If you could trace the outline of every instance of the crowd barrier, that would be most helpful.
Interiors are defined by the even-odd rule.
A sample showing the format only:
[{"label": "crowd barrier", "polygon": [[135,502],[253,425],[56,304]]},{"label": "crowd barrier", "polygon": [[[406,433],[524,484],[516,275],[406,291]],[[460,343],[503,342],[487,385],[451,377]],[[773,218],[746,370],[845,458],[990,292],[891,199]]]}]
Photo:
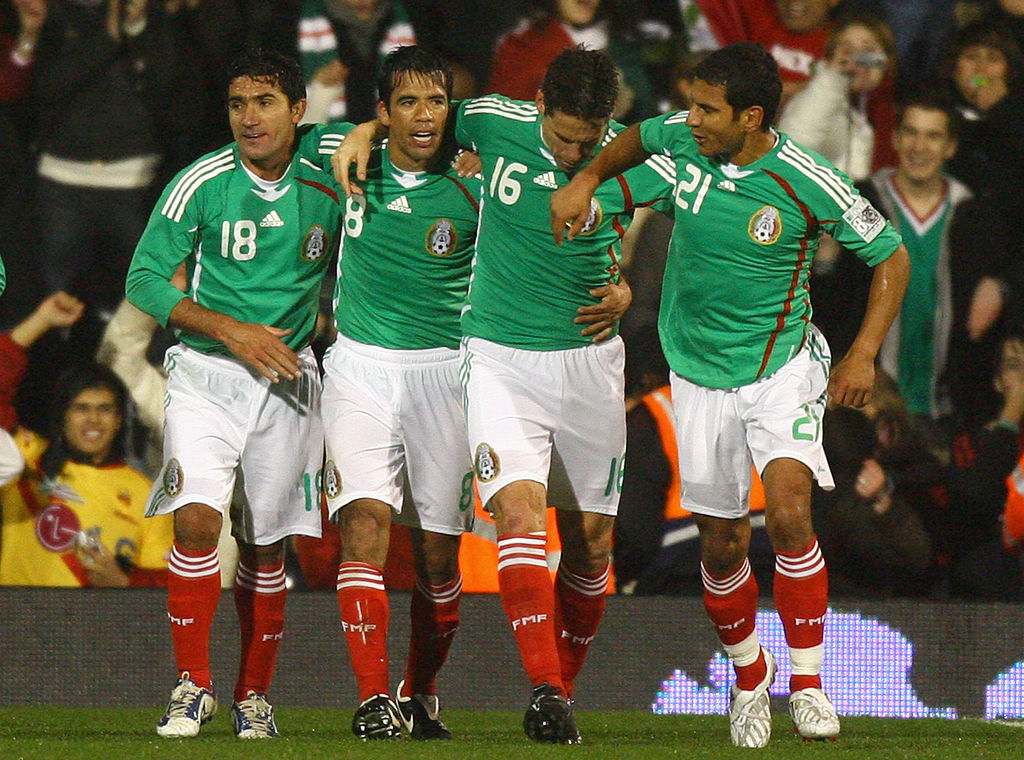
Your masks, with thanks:
[{"label": "crowd barrier", "polygon": [[[1024,718],[1024,607],[1017,605],[908,602],[835,603],[826,622],[825,684],[841,714],[893,717],[947,717]],[[46,704],[76,706],[152,706],[159,712],[175,679],[163,590],[73,590],[0,588],[0,704]],[[698,597],[613,597],[575,692],[580,709],[642,710],[663,713],[721,713],[726,710],[730,670]],[[276,706],[336,706],[347,713],[358,701],[340,628],[335,596],[325,592],[291,593],[272,697]],[[462,603],[462,624],[439,684],[445,706],[468,709],[521,709],[530,690],[497,594],[466,594]],[[237,629],[231,592],[224,592],[215,621],[212,646],[214,678],[222,693],[230,695],[237,666]],[[758,613],[762,641],[779,657],[780,672],[772,693],[783,711],[788,679],[788,656],[777,615],[767,606]],[[409,593],[391,593],[391,683],[400,681],[407,639]]]}]

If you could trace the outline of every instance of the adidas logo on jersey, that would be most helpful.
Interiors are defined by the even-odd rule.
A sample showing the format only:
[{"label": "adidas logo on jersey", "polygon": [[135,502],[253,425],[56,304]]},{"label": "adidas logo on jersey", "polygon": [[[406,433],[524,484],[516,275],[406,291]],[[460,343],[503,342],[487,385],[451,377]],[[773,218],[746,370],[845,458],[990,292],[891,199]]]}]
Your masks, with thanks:
[{"label": "adidas logo on jersey", "polygon": [[260,222],[259,227],[283,227],[285,223],[278,214],[276,210],[273,210],[265,216]]},{"label": "adidas logo on jersey", "polygon": [[386,208],[389,210],[400,212],[400,213],[411,214],[412,210],[410,205],[406,196],[403,195],[387,204]]},{"label": "adidas logo on jersey", "polygon": [[533,182],[543,187],[554,189],[558,187],[554,172],[550,171],[534,177]]},{"label": "adidas logo on jersey", "polygon": [[725,191],[734,192],[736,191],[736,186],[731,180],[725,179],[719,182],[716,186],[717,188]]}]

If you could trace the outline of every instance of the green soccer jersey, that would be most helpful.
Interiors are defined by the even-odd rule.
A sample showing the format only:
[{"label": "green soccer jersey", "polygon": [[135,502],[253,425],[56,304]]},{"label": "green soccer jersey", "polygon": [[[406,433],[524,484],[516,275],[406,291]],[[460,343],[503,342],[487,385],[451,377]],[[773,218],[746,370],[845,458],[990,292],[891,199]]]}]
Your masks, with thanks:
[{"label": "green soccer jersey", "polygon": [[[463,333],[513,347],[534,350],[560,350],[588,344],[591,338],[580,335],[581,326],[573,322],[579,306],[595,303],[588,290],[618,280],[620,242],[635,207],[648,205],[667,209],[673,180],[671,165],[660,156],[602,184],[596,191],[589,221],[577,239],[556,246],[550,231],[550,196],[571,179],[559,169],[541,137],[541,116],[534,104],[489,96],[461,102],[457,111],[456,139],[477,151],[483,163],[484,191],[469,297],[462,323]],[[620,127],[611,124],[604,141],[610,140]]]},{"label": "green soccer jersey", "polygon": [[641,139],[645,150],[673,156],[677,179],[674,194],[675,222],[667,259],[658,329],[669,365],[676,374],[704,387],[729,388],[745,385],[774,372],[794,355],[803,344],[812,315],[809,282],[810,267],[822,232],[827,232],[872,267],[890,257],[901,241],[889,223],[858,193],[849,179],[821,157],[779,134],[775,147],[755,162],[741,168],[701,155],[681,112],[653,118],[641,123]]},{"label": "green soccer jersey", "polygon": [[[179,173],[165,189],[152,214],[136,250],[127,276],[126,291],[130,301],[165,325],[183,294],[168,283],[179,263],[186,261],[189,286],[186,295],[199,305],[241,320],[292,330],[282,341],[295,350],[307,345],[313,333],[322,277],[337,243],[341,222],[341,207],[333,176],[323,168],[340,139],[328,127],[300,128],[295,156],[283,178],[276,183],[262,183],[244,168],[234,144],[204,156]],[[223,344],[208,337],[182,331],[182,342],[205,353],[229,353]]]},{"label": "green soccer jersey", "polygon": [[386,145],[374,152],[364,188],[365,195],[347,199],[344,216],[344,230],[335,295],[335,320],[340,333],[359,342],[394,349],[457,348],[461,337],[460,317],[466,298],[477,227],[481,184],[479,178],[461,179],[448,165],[435,172],[406,173],[391,163]]}]

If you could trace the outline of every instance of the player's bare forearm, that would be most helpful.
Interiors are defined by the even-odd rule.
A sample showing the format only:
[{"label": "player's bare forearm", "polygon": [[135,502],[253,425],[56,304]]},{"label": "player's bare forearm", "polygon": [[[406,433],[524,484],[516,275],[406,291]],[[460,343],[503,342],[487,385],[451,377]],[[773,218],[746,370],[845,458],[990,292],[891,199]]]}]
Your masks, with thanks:
[{"label": "player's bare forearm", "polygon": [[832,370],[829,383],[829,404],[862,407],[870,401],[874,382],[874,362],[886,334],[900,308],[909,279],[910,269],[909,255],[901,243],[891,257],[875,267],[868,299],[867,309],[859,331],[848,353]]},{"label": "player's bare forearm", "polygon": [[362,195],[363,189],[353,181],[351,173],[352,164],[356,166],[355,178],[360,182],[365,182],[367,169],[373,141],[387,136],[387,130],[378,119],[355,126],[348,134],[331,157],[332,168],[336,179],[348,197],[354,193]]},{"label": "player's bare forearm", "polygon": [[628,128],[615,137],[608,145],[604,146],[590,162],[573,177],[569,184],[556,191],[551,198],[551,228],[556,243],[561,244],[567,228],[569,240],[574,239],[585,223],[590,211],[590,200],[600,183],[644,161],[650,155],[642,146],[639,124]]},{"label": "player's bare forearm", "polygon": [[299,356],[280,339],[290,334],[289,330],[261,324],[240,321],[234,318],[199,305],[184,297],[172,310],[169,321],[171,325],[195,334],[206,336],[224,344],[231,353],[251,366],[273,382],[277,382],[281,378],[296,379],[301,375]]},{"label": "player's bare forearm", "polygon": [[574,319],[575,323],[588,325],[580,333],[584,336],[591,336],[594,343],[611,338],[618,323],[632,302],[632,291],[625,279],[620,276],[619,281],[589,290],[590,295],[600,299],[598,303],[582,306],[577,309],[578,316]]}]

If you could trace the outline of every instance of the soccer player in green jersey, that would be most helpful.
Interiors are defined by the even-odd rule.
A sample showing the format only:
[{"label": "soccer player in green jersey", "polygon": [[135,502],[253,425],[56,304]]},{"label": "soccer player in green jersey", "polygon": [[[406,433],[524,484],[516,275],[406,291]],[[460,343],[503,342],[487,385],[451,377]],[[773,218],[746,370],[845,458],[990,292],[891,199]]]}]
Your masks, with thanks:
[{"label": "soccer player in green jersey", "polygon": [[[337,592],[342,624],[362,703],[353,718],[352,731],[363,740],[399,738],[402,724],[414,739],[449,739],[451,734],[439,717],[436,679],[458,627],[462,580],[458,564],[461,534],[473,526],[472,464],[466,437],[459,373],[460,314],[467,292],[476,236],[481,183],[478,177],[462,179],[450,165],[455,145],[444,139],[452,82],[452,70],[440,57],[414,46],[398,48],[385,58],[378,76],[379,114],[389,139],[375,150],[363,194],[347,199],[335,297],[336,340],[324,358],[323,416],[327,442],[325,481],[329,510],[341,529],[341,562],[338,568]],[[410,527],[417,580],[412,593],[410,650],[406,674],[391,701],[387,646],[389,604],[383,576],[393,512],[397,522]]]},{"label": "soccer player in green jersey", "polygon": [[[578,49],[565,51],[551,63],[535,104],[491,96],[461,102],[455,115],[455,135],[460,144],[477,150],[484,167],[484,193],[468,300],[462,316],[464,381],[469,438],[481,498],[494,515],[497,528],[499,586],[505,611],[534,689],[524,722],[526,734],[538,742],[579,743],[572,702],[573,685],[602,617],[608,578],[613,520],[617,508],[625,438],[622,341],[614,334],[614,320],[595,321],[585,336],[576,325],[618,277],[618,245],[635,206],[667,204],[673,178],[670,163],[658,157],[601,187],[593,202],[584,235],[560,250],[548,236],[549,198],[618,127],[608,124],[617,92],[616,67],[604,53]],[[546,506],[556,506],[562,552],[554,585],[546,561]],[[348,144],[333,160],[345,187],[349,161],[360,154]]]},{"label": "soccer player in green jersey", "polygon": [[[195,736],[217,709],[208,661],[210,631],[221,588],[216,542],[238,478],[245,514],[233,525],[240,551],[234,592],[241,630],[242,654],[231,713],[236,734],[242,738],[276,736],[277,731],[267,695],[282,634],[285,602],[284,539],[293,534],[320,536],[317,481],[323,453],[318,366],[309,345],[314,331],[320,285],[340,229],[341,209],[331,176],[321,168],[322,128],[297,130],[305,107],[304,81],[297,63],[276,53],[255,51],[234,62],[228,90],[228,115],[235,143],[201,158],[178,174],[161,195],[135,253],[126,282],[127,297],[139,308],[180,331],[182,343],[167,352],[168,379],[162,476],[154,485],[147,510],[151,514],[175,514],[175,542],[169,562],[168,611],[179,679],[156,732],[167,737]],[[189,286],[185,296],[168,282],[181,261],[186,261]]]},{"label": "soccer player in green jersey", "polygon": [[[694,513],[701,535],[705,606],[737,674],[730,711],[730,738],[738,746],[765,747],[772,731],[768,692],[777,670],[772,654],[760,645],[755,627],[758,589],[747,559],[750,531],[747,509],[752,462],[761,474],[767,498],[767,527],[777,556],[774,595],[791,654],[790,711],[797,733],[807,739],[834,738],[840,730],[837,713],[822,689],[820,672],[828,577],[812,526],[810,508],[812,480],[829,489],[833,483],[821,446],[821,419],[827,402],[862,407],[870,398],[877,352],[900,304],[909,277],[909,257],[898,235],[836,168],[771,128],[781,93],[777,64],[761,46],[743,42],[712,53],[695,68],[691,110],[650,119],[625,130],[551,200],[551,226],[555,239],[574,238],[583,227],[593,191],[604,180],[654,154],[669,154],[676,164],[675,216],[658,327],[670,366],[679,446],[682,507]],[[867,309],[854,345],[829,376],[830,349],[811,323],[809,269],[821,232],[827,232],[875,268]]]}]

